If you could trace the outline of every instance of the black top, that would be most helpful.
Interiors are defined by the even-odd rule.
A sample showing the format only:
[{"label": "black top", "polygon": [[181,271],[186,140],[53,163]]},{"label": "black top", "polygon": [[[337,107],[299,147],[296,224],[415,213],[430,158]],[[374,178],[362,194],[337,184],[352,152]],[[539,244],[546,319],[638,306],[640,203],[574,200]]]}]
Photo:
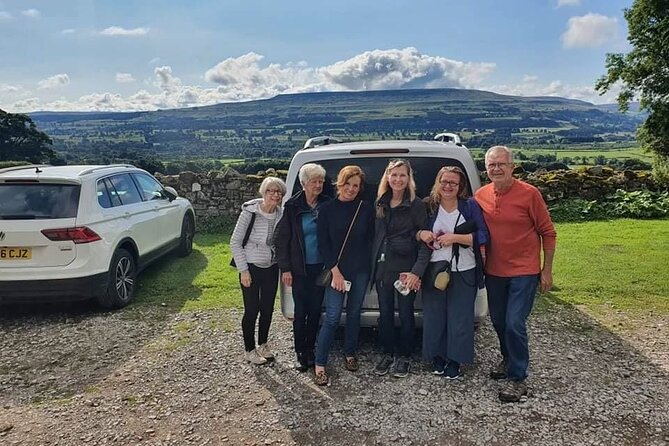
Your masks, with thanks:
[{"label": "black top", "polygon": [[376,206],[384,209],[384,218],[376,218],[376,224],[371,267],[374,275],[379,278],[382,272],[412,272],[418,276],[422,276],[422,271],[418,271],[415,267],[419,250],[419,244],[416,240],[416,233],[427,226],[427,215],[425,205],[422,200],[415,198],[412,202],[407,191],[402,202],[394,208],[390,207],[390,201],[393,191],[389,191],[378,199]]},{"label": "black top", "polygon": [[[290,272],[295,275],[305,276],[306,274],[304,237],[301,220],[302,214],[315,211],[307,204],[304,192],[301,190],[294,195],[285,203],[282,217],[277,226],[274,232],[274,244],[276,248],[277,263],[282,272]],[[318,205],[317,206],[318,214],[316,220],[320,219],[320,209],[323,204],[331,199],[321,193],[317,198]]]},{"label": "black top", "polygon": [[325,203],[321,207],[317,223],[319,250],[326,268],[332,268],[336,263],[343,276],[348,279],[358,272],[369,272],[372,240],[374,236],[374,210],[370,203],[363,201],[339,262],[336,261],[343,244],[346,234],[360,202],[359,198],[349,202],[342,202],[338,198]]}]

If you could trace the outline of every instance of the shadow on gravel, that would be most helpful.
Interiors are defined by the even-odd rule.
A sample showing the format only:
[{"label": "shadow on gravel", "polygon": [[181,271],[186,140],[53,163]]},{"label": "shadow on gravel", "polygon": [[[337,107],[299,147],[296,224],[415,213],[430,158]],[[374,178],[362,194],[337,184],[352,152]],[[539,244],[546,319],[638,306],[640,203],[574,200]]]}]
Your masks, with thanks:
[{"label": "shadow on gravel", "polygon": [[[171,315],[179,311],[186,300],[199,298],[200,290],[192,286],[193,278],[207,266],[207,258],[197,250],[186,258],[167,257],[147,269],[137,278],[138,288],[135,301],[125,308],[117,311],[103,311],[93,301],[62,303],[0,306],[0,406],[10,406],[66,398],[78,392],[97,392],[96,385],[99,380],[121,365],[152,341],[165,327]],[[161,287],[162,282],[177,291],[171,294],[159,293],[159,297],[153,296],[152,289]],[[179,275],[175,278],[170,272],[179,270]]]},{"label": "shadow on gravel", "polygon": [[[647,320],[648,327],[638,327],[644,338],[640,340],[623,338],[578,309],[550,296],[542,297],[529,322],[531,361],[529,397],[516,404],[503,404],[496,399],[500,383],[488,379],[488,371],[499,361],[497,340],[489,321],[482,323],[476,334],[477,355],[474,364],[466,368],[463,380],[450,381],[432,375],[417,363],[408,378],[378,377],[372,371],[380,356],[372,335],[366,333],[361,340],[360,355],[361,369],[355,373],[346,372],[342,364],[341,342],[336,345],[328,366],[333,382],[327,388],[314,385],[312,371],[302,374],[294,370],[289,359],[255,371],[258,381],[271,392],[279,405],[280,417],[296,444],[348,445],[352,444],[533,445],[591,444],[596,445],[666,445],[669,441],[669,358],[668,331],[666,315]],[[291,350],[284,350],[285,355],[292,359]]]}]

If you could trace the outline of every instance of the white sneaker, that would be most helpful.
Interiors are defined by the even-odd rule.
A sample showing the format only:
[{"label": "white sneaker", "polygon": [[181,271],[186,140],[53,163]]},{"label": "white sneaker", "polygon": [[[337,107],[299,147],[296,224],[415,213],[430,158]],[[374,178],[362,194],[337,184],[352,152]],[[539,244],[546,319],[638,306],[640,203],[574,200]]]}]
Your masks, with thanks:
[{"label": "white sneaker", "polygon": [[257,349],[254,349],[254,350],[246,352],[245,355],[245,359],[249,362],[256,365],[261,365],[267,363],[267,360],[263,357],[259,355]]},{"label": "white sneaker", "polygon": [[259,356],[260,356],[268,361],[270,361],[274,359],[274,355],[272,351],[270,349],[267,343],[258,346],[256,350]]}]

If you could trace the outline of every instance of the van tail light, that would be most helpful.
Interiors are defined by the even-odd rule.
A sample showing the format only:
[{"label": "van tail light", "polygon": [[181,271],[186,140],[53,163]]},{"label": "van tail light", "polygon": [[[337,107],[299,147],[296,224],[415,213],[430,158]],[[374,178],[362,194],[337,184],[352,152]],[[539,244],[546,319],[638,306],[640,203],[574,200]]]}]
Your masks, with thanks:
[{"label": "van tail light", "polygon": [[46,229],[41,231],[50,241],[72,241],[76,244],[85,244],[101,240],[101,237],[95,232],[89,228],[84,226],[79,227],[64,228],[50,229]]}]

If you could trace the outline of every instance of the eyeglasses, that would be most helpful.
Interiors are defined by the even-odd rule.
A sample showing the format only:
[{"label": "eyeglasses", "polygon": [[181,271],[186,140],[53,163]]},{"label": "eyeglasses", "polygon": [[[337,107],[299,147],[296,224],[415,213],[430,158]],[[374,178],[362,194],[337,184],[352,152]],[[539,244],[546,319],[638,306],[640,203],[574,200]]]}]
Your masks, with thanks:
[{"label": "eyeglasses", "polygon": [[511,163],[503,162],[498,162],[494,163],[490,163],[485,166],[489,169],[493,169],[498,168],[502,169],[512,164]]},{"label": "eyeglasses", "polygon": [[459,186],[459,182],[449,181],[440,181],[441,186],[447,186],[454,187]]},{"label": "eyeglasses", "polygon": [[272,189],[268,189],[267,191],[266,189],[266,194],[274,194],[283,195],[283,191],[279,190]]}]

